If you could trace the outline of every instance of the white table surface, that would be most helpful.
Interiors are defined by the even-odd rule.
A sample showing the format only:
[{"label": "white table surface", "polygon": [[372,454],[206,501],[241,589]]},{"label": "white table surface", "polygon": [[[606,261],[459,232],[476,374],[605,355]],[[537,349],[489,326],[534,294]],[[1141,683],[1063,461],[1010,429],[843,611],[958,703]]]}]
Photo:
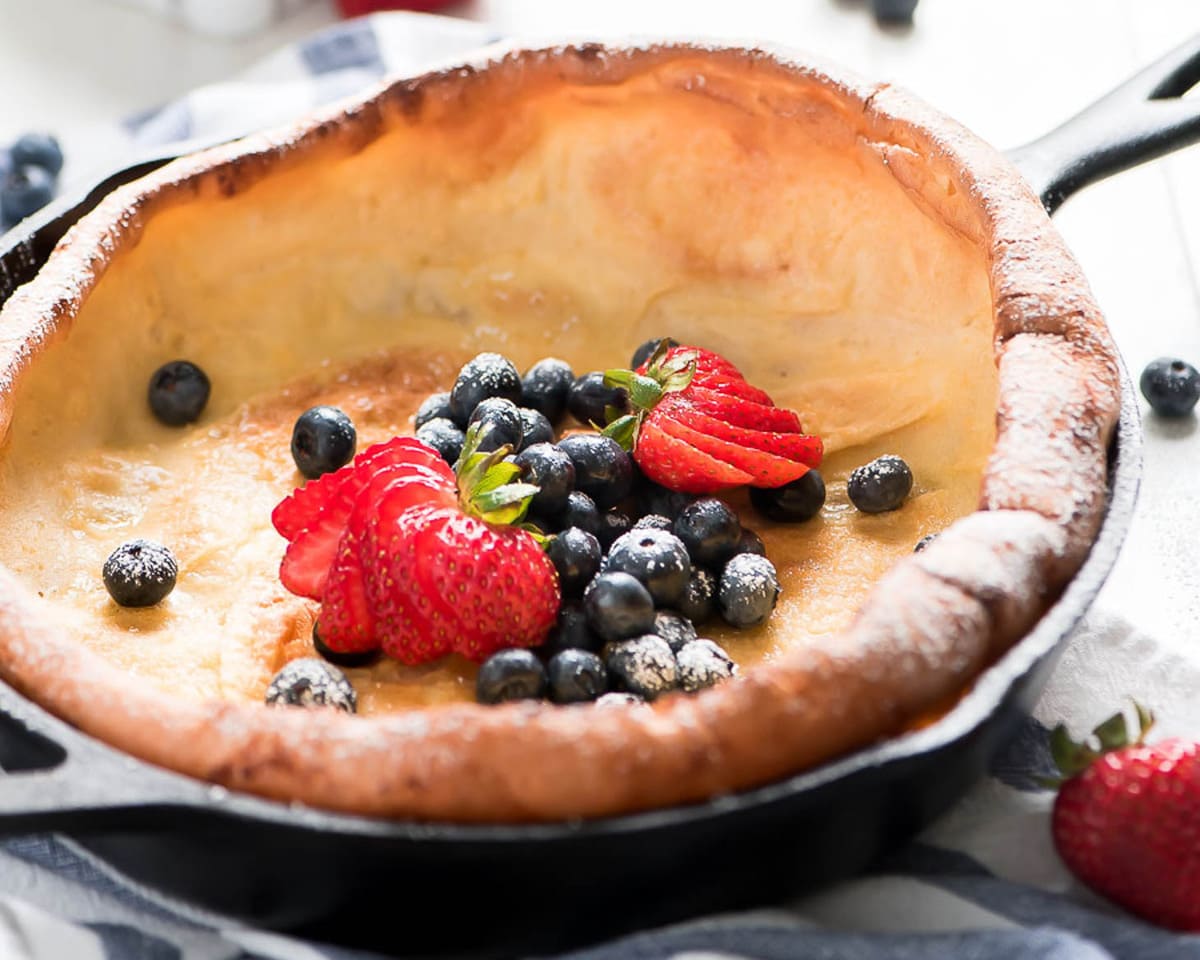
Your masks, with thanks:
[{"label": "white table surface", "polygon": [[[491,21],[501,35],[531,37],[623,32],[766,38],[808,49],[850,65],[864,74],[907,86],[1000,147],[1015,146],[1044,132],[1178,42],[1200,31],[1200,0],[921,0],[913,30],[880,30],[864,3],[856,0],[472,0],[450,8],[457,15]],[[330,0],[313,0],[297,14],[254,38],[236,41],[210,39],[110,0],[0,0],[0,143],[29,128],[56,131],[68,149],[67,181],[82,181],[102,163],[99,132],[121,118],[206,83],[226,79],[272,50],[336,19]],[[1178,355],[1200,364],[1200,147],[1093,187],[1068,203],[1055,219],[1089,276],[1134,376],[1158,354]],[[1192,419],[1170,425],[1148,417],[1144,489],[1127,546],[1100,602],[1179,649],[1200,658],[1200,640],[1192,629],[1200,618],[1200,441]]]}]

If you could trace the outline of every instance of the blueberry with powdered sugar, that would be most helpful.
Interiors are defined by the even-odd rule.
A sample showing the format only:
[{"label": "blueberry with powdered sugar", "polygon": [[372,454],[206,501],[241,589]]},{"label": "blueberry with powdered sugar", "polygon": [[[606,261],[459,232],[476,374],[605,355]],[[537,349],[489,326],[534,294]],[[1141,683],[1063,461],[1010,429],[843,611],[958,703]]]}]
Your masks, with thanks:
[{"label": "blueberry with powdered sugar", "polygon": [[696,692],[716,684],[735,675],[737,671],[736,665],[724,649],[712,640],[702,638],[686,643],[676,653],[677,668],[680,688],[687,692]]},{"label": "blueberry with powdered sugar", "polygon": [[317,658],[299,658],[288,663],[274,676],[266,690],[265,701],[268,705],[281,705],[299,707],[331,707],[352,714],[357,712],[357,698],[355,690],[343,673],[335,667]]},{"label": "blueberry with powdered sugar", "polygon": [[137,539],[121,545],[109,555],[103,566],[102,575],[105,586],[114,601],[124,607],[144,607],[156,605],[173,591],[178,574],[178,564],[170,550],[162,544],[144,539]]},{"label": "blueberry with powdered sugar", "polygon": [[676,653],[684,646],[697,638],[696,630],[691,620],[672,611],[660,610],[655,615],[654,633],[668,642],[672,652]]},{"label": "blueberry with powdered sugar", "polygon": [[546,358],[537,362],[527,371],[522,379],[522,406],[541,412],[552,424],[558,422],[566,411],[568,395],[575,381],[574,373],[566,362],[556,358]]},{"label": "blueberry with powdered sugar", "polygon": [[643,529],[653,529],[671,533],[673,529],[673,521],[665,516],[657,514],[647,514],[634,522],[632,529],[638,530]]},{"label": "blueberry with powdered sugar", "polygon": [[648,700],[652,700],[677,688],[678,684],[678,671],[675,657],[666,641],[654,634],[649,634],[609,645],[605,651],[605,659],[610,681],[616,690],[631,692]]},{"label": "blueberry with powdered sugar", "polygon": [[450,395],[448,391],[431,394],[418,407],[414,420],[414,428],[418,429],[434,419],[454,419],[450,406]]},{"label": "blueberry with powdered sugar", "polygon": [[868,463],[855,469],[848,480],[847,491],[849,498],[856,508],[865,513],[875,514],[897,510],[902,504],[913,487],[913,476],[910,468],[902,458],[894,455],[883,455]]},{"label": "blueberry with powdered sugar", "polygon": [[743,531],[738,516],[725,502],[713,497],[704,497],[686,506],[679,514],[674,523],[673,532],[684,544],[693,563],[716,567],[724,563],[735,554]]},{"label": "blueberry with powdered sugar", "polygon": [[[449,402],[454,422],[463,430],[477,407],[482,401],[491,398],[504,398],[518,405],[522,398],[522,388],[521,379],[514,365],[508,359],[497,353],[486,352],[478,355],[462,367],[451,389]],[[518,423],[516,441],[520,440],[520,428]]]},{"label": "blueberry with powdered sugar", "polygon": [[714,615],[715,611],[718,582],[713,573],[703,567],[693,566],[686,586],[677,604],[677,610],[694,624],[706,622]]},{"label": "blueberry with powdered sugar", "polygon": [[775,567],[767,558],[748,553],[736,556],[727,563],[721,575],[717,596],[718,607],[724,620],[735,627],[748,627],[760,624],[768,618],[774,609],[781,591]]},{"label": "blueberry with powdered sugar", "polygon": [[687,550],[683,543],[673,534],[651,529],[642,529],[622,535],[611,546],[601,568],[605,572],[618,571],[630,574],[644,584],[658,606],[674,607],[686,588],[691,568]]}]

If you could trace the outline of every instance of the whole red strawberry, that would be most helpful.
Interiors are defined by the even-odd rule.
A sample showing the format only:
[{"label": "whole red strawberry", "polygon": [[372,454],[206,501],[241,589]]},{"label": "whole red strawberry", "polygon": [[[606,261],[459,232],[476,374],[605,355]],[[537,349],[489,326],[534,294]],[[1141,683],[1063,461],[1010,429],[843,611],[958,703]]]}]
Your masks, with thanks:
[{"label": "whole red strawberry", "polygon": [[520,468],[503,461],[508,447],[487,454],[474,452],[479,440],[477,427],[469,435],[456,477],[435,452],[414,438],[397,438],[366,450],[345,467],[309,483],[279,504],[271,515],[275,527],[289,542],[280,570],[281,581],[292,592],[323,602],[317,625],[324,645],[339,653],[379,650],[405,663],[420,664],[454,652],[479,661],[499,649],[539,644],[555,621],[560,601],[556,570],[532,535],[510,524],[519,522],[536,487],[514,482]]},{"label": "whole red strawberry", "polygon": [[797,414],[775,406],[769,395],[748,383],[732,363],[710,351],[688,346],[670,346],[663,340],[650,358],[637,371],[607,370],[605,384],[627,388],[634,413],[616,419],[604,431],[630,449],[643,474],[653,481],[676,491],[703,494],[743,485],[773,488],[795,481],[821,462],[823,450],[820,438],[804,434]]},{"label": "whole red strawberry", "polygon": [[1052,832],[1059,855],[1076,876],[1095,891],[1154,924],[1181,930],[1200,931],[1200,744],[1173,738],[1146,746],[1141,739],[1154,721],[1149,713],[1137,707],[1138,728],[1131,742],[1124,715],[1119,714],[1098,726],[1083,744],[1074,743],[1061,725],[1051,737],[1055,755],[1063,772],[1071,777],[1061,785],[1053,810]]}]

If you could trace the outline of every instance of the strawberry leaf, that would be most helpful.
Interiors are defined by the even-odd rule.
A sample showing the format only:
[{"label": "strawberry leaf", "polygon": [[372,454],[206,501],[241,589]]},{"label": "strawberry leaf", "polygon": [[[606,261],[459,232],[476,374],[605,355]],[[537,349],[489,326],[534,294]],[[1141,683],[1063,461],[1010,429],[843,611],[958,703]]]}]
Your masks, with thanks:
[{"label": "strawberry leaf", "polygon": [[1117,713],[1094,728],[1093,733],[1099,743],[1102,752],[1118,749],[1129,744],[1129,732],[1124,713]]},{"label": "strawberry leaf", "polygon": [[623,416],[613,421],[602,431],[604,435],[613,439],[626,451],[632,451],[634,447],[640,422],[640,416],[631,414]]},{"label": "strawberry leaf", "polygon": [[1057,767],[1068,779],[1084,771],[1100,754],[1085,743],[1081,743],[1072,739],[1066,725],[1060,724],[1055,727],[1050,736],[1051,753]]},{"label": "strawberry leaf", "polygon": [[524,505],[541,490],[537,485],[523,483],[512,483],[485,492],[479,493],[474,497],[473,502],[479,510],[482,519],[489,519],[488,514],[502,510],[515,504]]},{"label": "strawberry leaf", "polygon": [[603,380],[604,385],[611,388],[624,388],[628,390],[631,388],[635,377],[640,376],[633,371],[625,369],[615,368],[604,371]]}]

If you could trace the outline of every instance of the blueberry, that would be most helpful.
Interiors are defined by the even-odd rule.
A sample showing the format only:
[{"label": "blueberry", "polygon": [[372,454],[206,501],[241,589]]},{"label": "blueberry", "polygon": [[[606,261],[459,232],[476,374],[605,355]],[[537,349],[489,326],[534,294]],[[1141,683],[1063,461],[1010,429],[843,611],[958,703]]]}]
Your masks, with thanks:
[{"label": "blueberry", "polygon": [[760,536],[755,531],[743,527],[741,536],[735,550],[735,555],[746,553],[750,553],[764,557],[767,555],[765,545]]},{"label": "blueberry", "polygon": [[357,439],[356,430],[349,416],[340,409],[330,406],[315,406],[305,411],[296,421],[291,440],[291,453],[298,470],[308,479],[313,479],[336,470],[348,463],[355,454]]},{"label": "blueberry", "polygon": [[[652,356],[663,338],[653,338],[642,343],[634,352],[631,359],[631,369],[636,370]],[[667,337],[666,339],[669,349],[680,345],[674,338]]]},{"label": "blueberry", "polygon": [[718,583],[717,578],[709,571],[703,567],[693,566],[687,585],[677,605],[679,612],[694,623],[704,623],[714,615]]},{"label": "blueberry", "polygon": [[726,562],[736,551],[742,532],[738,516],[729,506],[719,499],[707,497],[695,501],[684,508],[674,522],[674,534],[681,540],[694,563],[716,567]]},{"label": "blueberry", "polygon": [[114,601],[124,607],[147,607],[159,603],[174,589],[178,572],[177,562],[168,548],[156,542],[143,539],[137,539],[123,544],[111,553],[103,565],[102,574],[106,588]]},{"label": "blueberry", "polygon": [[633,529],[653,529],[668,532],[673,532],[673,521],[665,516],[654,514],[647,514],[636,521],[633,525]]},{"label": "blueberry", "polygon": [[696,692],[736,675],[737,667],[726,651],[712,640],[704,639],[695,639],[676,651],[679,685],[685,692]]},{"label": "blueberry", "polygon": [[601,428],[609,422],[607,408],[612,407],[622,413],[629,412],[629,399],[627,391],[623,388],[614,388],[604,385],[602,372],[594,371],[583,375],[574,381],[568,394],[567,407],[572,416],[581,423],[585,425],[593,424]]},{"label": "blueberry", "polygon": [[453,419],[449,400],[450,394],[446,392],[438,392],[427,397],[419,406],[414,419],[414,427],[418,429],[433,419]]},{"label": "blueberry", "polygon": [[593,500],[585,494],[573,490],[567,497],[566,504],[562,510],[553,514],[538,512],[532,518],[542,529],[551,532],[562,530],[572,526],[598,536],[600,529],[600,514]]},{"label": "blueberry", "polygon": [[476,680],[476,696],[479,703],[494,704],[510,701],[529,699],[541,699],[545,693],[547,680],[545,669],[539,659],[529,649],[503,649],[491,656],[480,666]]},{"label": "blueberry", "polygon": [[539,411],[554,425],[561,419],[567,408],[567,399],[576,377],[568,364],[556,358],[547,358],[537,362],[527,371],[522,379],[521,405]]},{"label": "blueberry", "polygon": [[522,434],[519,446],[515,449],[522,450],[534,444],[547,443],[552,443],[554,439],[554,430],[549,420],[539,411],[522,406],[518,411],[521,420]]},{"label": "blueberry", "polygon": [[464,365],[457,377],[450,393],[450,405],[454,422],[464,429],[477,406],[484,400],[495,397],[507,399],[515,404],[521,401],[521,380],[515,367],[507,358],[495,353],[481,353]]},{"label": "blueberry", "polygon": [[182,426],[197,420],[205,407],[211,391],[211,386],[207,376],[197,365],[185,360],[175,360],[158,367],[150,379],[148,387],[148,400],[151,410],[160,422],[172,426]]},{"label": "blueberry", "polygon": [[560,610],[555,627],[551,631],[542,647],[543,653],[551,656],[566,649],[580,649],[598,652],[603,645],[603,640],[591,628],[588,623],[586,613],[578,607],[565,605]]},{"label": "blueberry", "polygon": [[613,509],[600,514],[600,528],[597,536],[604,551],[608,550],[619,537],[630,531],[632,524],[630,517],[622,511]]},{"label": "blueberry", "polygon": [[351,714],[357,713],[357,697],[353,686],[342,672],[330,664],[316,658],[299,658],[289,662],[271,679],[265,695],[265,702],[269,705],[280,705],[300,707],[332,707]]},{"label": "blueberry", "polygon": [[778,488],[750,488],[750,503],[759,513],[771,520],[779,522],[803,522],[815,517],[824,504],[826,497],[826,488],[821,474],[816,469],[810,469],[801,477]]},{"label": "blueberry", "polygon": [[465,435],[452,420],[436,418],[427,422],[416,431],[416,438],[434,449],[451,467],[455,464],[461,454],[465,440]]},{"label": "blueberry", "polygon": [[781,590],[774,565],[768,559],[752,554],[737,555],[727,563],[721,575],[717,594],[718,606],[722,617],[730,624],[736,627],[748,627],[757,625],[765,621],[774,609]]},{"label": "blueberry", "polygon": [[645,586],[631,575],[621,572],[605,572],[596,576],[585,591],[583,603],[589,625],[603,640],[612,641],[649,633],[653,630],[655,612],[653,599]]},{"label": "blueberry", "polygon": [[559,442],[559,446],[571,459],[575,467],[575,483],[577,490],[589,495],[601,510],[616,506],[628,497],[632,489],[634,478],[632,460],[629,455],[615,440],[596,433],[570,435]]},{"label": "blueberry", "polygon": [[675,657],[666,641],[652,633],[611,645],[606,652],[606,662],[610,681],[617,690],[631,692],[648,700],[652,700],[676,688],[678,684],[678,673]]},{"label": "blueberry", "polygon": [[1139,383],[1141,391],[1156,413],[1165,417],[1182,417],[1190,413],[1200,397],[1200,373],[1196,368],[1182,360],[1164,357],[1147,364],[1141,375]]},{"label": "blueberry", "polygon": [[666,641],[673,652],[677,652],[686,644],[697,639],[697,633],[692,621],[681,615],[672,611],[660,610],[655,615],[654,633]]},{"label": "blueberry", "polygon": [[651,514],[664,516],[673,521],[683,509],[697,499],[694,495],[671,490],[654,483],[647,481],[639,492],[638,498],[644,514]]},{"label": "blueberry", "polygon": [[863,512],[874,514],[895,510],[899,508],[911,490],[913,483],[913,477],[910,469],[904,460],[894,455],[883,455],[851,472],[847,487],[848,496],[856,508]]},{"label": "blueberry", "polygon": [[595,653],[576,649],[567,649],[553,656],[547,666],[550,699],[556,703],[563,704],[593,701],[606,692],[608,684],[606,664]]},{"label": "blueberry", "polygon": [[917,553],[921,552],[933,542],[937,538],[937,534],[931,534],[920,538],[914,546],[913,552]]},{"label": "blueberry", "polygon": [[657,606],[674,607],[682,597],[690,575],[691,567],[686,548],[675,535],[661,531],[644,529],[625,534],[615,541],[605,557],[601,569],[605,571],[621,571],[634,576],[647,587]]},{"label": "blueberry", "polygon": [[345,653],[334,651],[327,647],[320,636],[317,624],[313,623],[312,638],[314,648],[321,658],[340,667],[350,668],[367,666],[381,658],[381,651],[377,650]]},{"label": "blueberry", "polygon": [[523,428],[519,408],[510,400],[498,397],[491,397],[483,400],[477,404],[468,421],[468,428],[474,424],[480,424],[480,441],[477,449],[481,452],[490,452],[506,445],[517,451],[521,443]]},{"label": "blueberry", "polygon": [[9,223],[14,224],[44,207],[52,200],[54,193],[54,177],[41,167],[30,165],[14,165],[0,185],[0,218]]},{"label": "blueberry", "polygon": [[61,147],[54,136],[43,133],[27,133],[17,139],[10,149],[14,166],[29,165],[39,167],[55,178],[62,170],[64,159]]},{"label": "blueberry", "polygon": [[913,21],[914,12],[918,4],[918,0],[872,0],[872,9],[875,20],[881,24],[902,25],[910,25]]},{"label": "blueberry", "polygon": [[594,535],[575,527],[568,527],[552,539],[545,550],[558,573],[562,595],[569,598],[578,597],[599,570],[602,556],[601,544]]},{"label": "blueberry", "polygon": [[539,487],[539,493],[534,496],[530,504],[530,511],[535,514],[552,515],[564,510],[575,481],[575,468],[569,456],[557,446],[550,443],[537,443],[527,447],[517,454],[513,461],[522,469],[522,479]]}]

